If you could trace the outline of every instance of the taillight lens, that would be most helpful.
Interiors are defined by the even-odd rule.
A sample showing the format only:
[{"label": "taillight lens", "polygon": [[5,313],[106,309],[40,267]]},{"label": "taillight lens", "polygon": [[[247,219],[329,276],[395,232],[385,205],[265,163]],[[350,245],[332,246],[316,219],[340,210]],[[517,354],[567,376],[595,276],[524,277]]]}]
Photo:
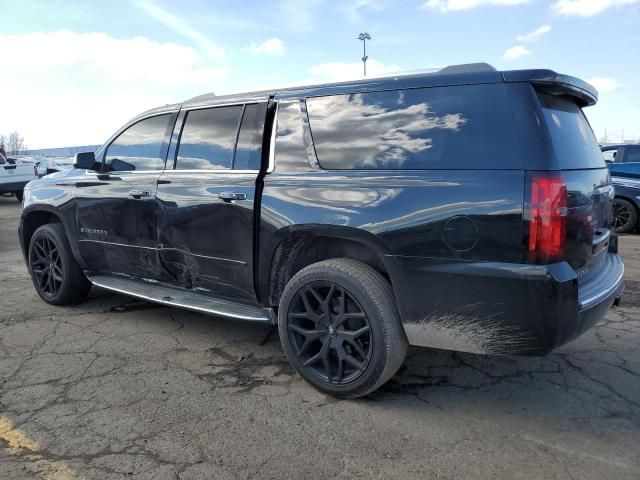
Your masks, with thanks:
[{"label": "taillight lens", "polygon": [[547,263],[562,260],[564,256],[566,237],[567,213],[567,186],[563,176],[555,174],[553,175],[533,174],[530,181],[530,210],[528,245],[529,259],[535,263]]}]

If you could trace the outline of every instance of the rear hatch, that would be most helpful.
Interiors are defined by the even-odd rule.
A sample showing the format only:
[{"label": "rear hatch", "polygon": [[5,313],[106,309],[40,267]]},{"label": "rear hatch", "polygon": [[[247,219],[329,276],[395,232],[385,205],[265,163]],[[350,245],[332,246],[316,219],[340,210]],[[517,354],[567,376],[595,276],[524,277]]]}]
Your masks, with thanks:
[{"label": "rear hatch", "polygon": [[580,106],[588,104],[583,97],[575,96],[572,91],[556,84],[551,89],[541,85],[535,86],[548,136],[552,158],[548,164],[553,168],[527,172],[526,191],[528,226],[525,230],[528,260],[533,263],[549,263],[566,260],[577,273],[579,285],[588,282],[598,275],[605,264],[610,241],[613,189],[607,168],[592,130]]}]

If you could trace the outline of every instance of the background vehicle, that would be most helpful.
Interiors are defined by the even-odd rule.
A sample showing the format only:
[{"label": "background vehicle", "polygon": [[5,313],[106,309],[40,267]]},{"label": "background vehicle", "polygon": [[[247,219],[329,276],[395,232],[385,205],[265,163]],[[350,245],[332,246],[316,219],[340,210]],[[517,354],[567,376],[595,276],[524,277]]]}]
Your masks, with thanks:
[{"label": "background vehicle", "polygon": [[55,158],[47,158],[41,159],[36,162],[36,166],[38,178],[54,173],[62,171],[67,171],[73,169],[73,165],[74,159],[65,157],[57,157]]},{"label": "background vehicle", "polygon": [[19,202],[23,200],[23,190],[25,185],[29,182],[37,178],[36,172],[33,164],[29,163],[24,163],[19,160],[10,158],[5,161],[0,158],[0,195],[11,194],[15,195]]},{"label": "background vehicle", "polygon": [[622,144],[602,147],[603,156],[606,162],[612,177],[612,181],[615,187],[615,195],[613,207],[614,218],[613,225],[617,233],[626,233],[635,231],[638,227],[638,219],[640,211],[640,191],[638,191],[640,183],[640,144]]},{"label": "background vehicle", "polygon": [[610,145],[601,148],[604,157],[612,176],[619,177],[640,179],[640,144],[624,144],[620,145]]},{"label": "background vehicle", "polygon": [[640,179],[617,177],[612,177],[612,181],[615,189],[615,197],[613,203],[613,226],[618,233],[625,233],[637,231],[639,224],[638,220],[640,212]]},{"label": "background vehicle", "polygon": [[145,112],[120,129],[95,153],[77,154],[74,172],[55,174],[28,185],[19,236],[36,290],[47,303],[62,304],[83,300],[92,284],[160,303],[240,319],[278,324],[284,351],[299,373],[319,390],[342,398],[366,395],[387,381],[401,366],[408,344],[489,354],[544,354],[581,334],[601,318],[619,294],[624,270],[610,229],[613,186],[595,138],[583,137],[588,125],[580,107],[595,104],[597,92],[583,81],[546,70],[498,71],[485,64],[446,67],[439,72],[226,96],[205,95]]}]

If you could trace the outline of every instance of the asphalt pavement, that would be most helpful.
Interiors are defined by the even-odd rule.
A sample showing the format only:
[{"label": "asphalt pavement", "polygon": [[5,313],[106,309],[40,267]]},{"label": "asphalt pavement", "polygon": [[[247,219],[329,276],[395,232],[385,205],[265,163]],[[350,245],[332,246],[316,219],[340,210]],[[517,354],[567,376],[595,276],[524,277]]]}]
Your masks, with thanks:
[{"label": "asphalt pavement", "polygon": [[53,307],[42,302],[34,291],[16,240],[21,205],[13,198],[0,198],[0,478],[5,479],[283,479],[412,478],[427,479],[640,479],[640,236],[624,236],[619,243],[626,266],[626,296],[593,330],[544,358],[484,356],[413,348],[400,372],[389,384],[363,400],[339,401],[314,391],[289,367],[275,333],[263,326],[222,319],[149,304],[94,289],[89,300],[77,306]]}]

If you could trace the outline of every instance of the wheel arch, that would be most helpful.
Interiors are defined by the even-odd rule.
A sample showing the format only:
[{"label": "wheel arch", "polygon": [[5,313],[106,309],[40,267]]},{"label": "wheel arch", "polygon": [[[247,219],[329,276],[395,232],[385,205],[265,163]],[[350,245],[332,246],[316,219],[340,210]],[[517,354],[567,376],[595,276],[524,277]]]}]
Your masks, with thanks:
[{"label": "wheel arch", "polygon": [[69,220],[65,214],[54,207],[47,205],[33,205],[26,208],[22,214],[19,233],[20,241],[20,245],[26,261],[28,256],[29,245],[32,237],[36,230],[43,225],[54,223],[58,223],[62,225],[71,248],[74,257],[80,266],[84,268],[84,263],[78,249],[76,239],[73,220]]},{"label": "wheel arch", "polygon": [[270,306],[277,306],[281,295],[288,281],[298,272],[307,266],[317,262],[334,258],[348,258],[361,261],[375,269],[389,280],[389,275],[382,257],[388,252],[377,236],[363,230],[351,227],[327,226],[297,226],[293,228],[287,227],[276,234],[277,240],[267,257],[268,261],[265,266],[262,289],[263,297]]}]

